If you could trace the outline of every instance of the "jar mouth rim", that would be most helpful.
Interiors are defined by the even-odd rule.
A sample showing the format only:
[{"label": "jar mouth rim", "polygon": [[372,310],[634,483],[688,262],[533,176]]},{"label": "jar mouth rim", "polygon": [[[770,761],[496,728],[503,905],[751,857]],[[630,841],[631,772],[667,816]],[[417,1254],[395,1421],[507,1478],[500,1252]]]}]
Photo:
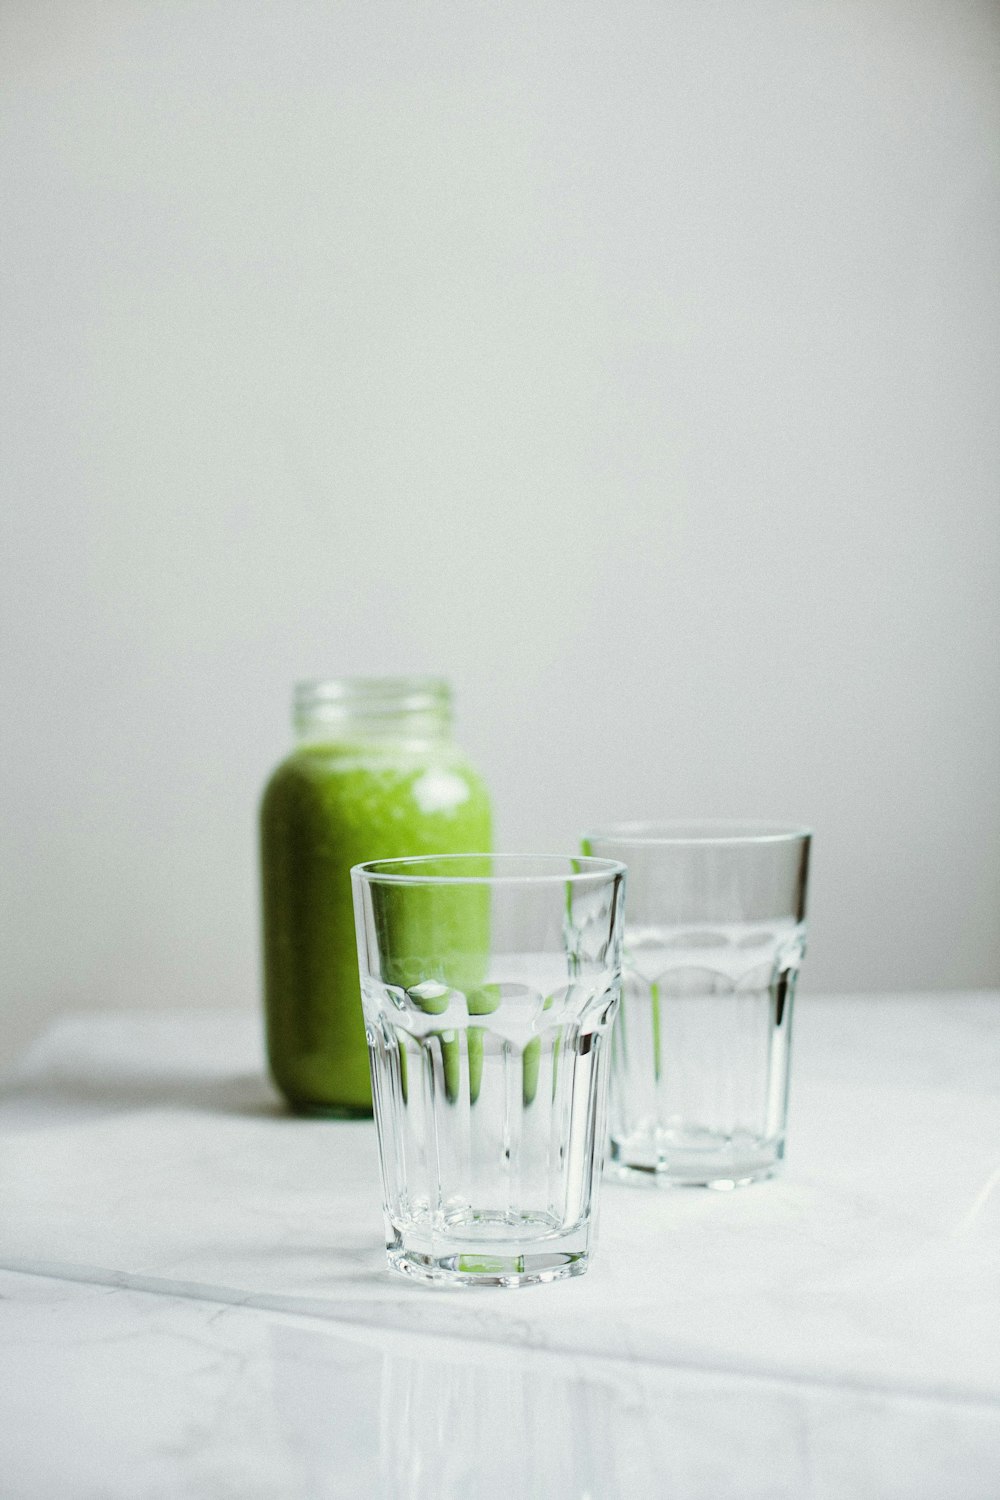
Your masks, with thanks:
[{"label": "jar mouth rim", "polygon": [[337,723],[346,717],[371,721],[399,720],[418,715],[433,716],[436,721],[450,715],[452,697],[450,683],[442,676],[351,677],[303,679],[295,683],[293,694],[293,716],[303,728],[310,724]]},{"label": "jar mouth rim", "polygon": [[777,823],[763,821],[721,820],[679,820],[620,822],[601,825],[585,830],[581,837],[584,841],[615,845],[620,848],[669,846],[674,847],[737,846],[807,842],[811,840],[813,831],[808,825]]},{"label": "jar mouth rim", "polygon": [[[500,885],[543,886],[590,885],[602,883],[612,876],[625,874],[627,868],[620,861],[603,857],[576,855],[550,855],[474,852],[476,853],[409,856],[365,862],[352,866],[351,875],[355,883],[415,886],[490,886]],[[461,873],[459,865],[487,861],[491,873]],[[455,865],[455,873],[440,872],[441,866]]]},{"label": "jar mouth rim", "polygon": [[296,704],[317,703],[337,703],[371,698],[393,700],[413,696],[443,698],[450,697],[450,685],[444,677],[422,676],[355,677],[346,677],[301,679],[293,685]]}]

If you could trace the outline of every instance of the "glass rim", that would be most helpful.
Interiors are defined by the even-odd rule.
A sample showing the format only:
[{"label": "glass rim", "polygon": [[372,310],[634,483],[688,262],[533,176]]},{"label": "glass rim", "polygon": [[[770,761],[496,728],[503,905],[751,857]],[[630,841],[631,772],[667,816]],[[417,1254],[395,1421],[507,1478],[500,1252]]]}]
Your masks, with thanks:
[{"label": "glass rim", "polygon": [[[388,884],[406,886],[474,886],[515,885],[534,886],[596,883],[613,875],[626,874],[626,865],[621,861],[603,856],[496,853],[482,851],[460,854],[406,856],[358,863],[351,868],[351,879],[373,884]],[[560,866],[528,873],[517,871],[479,875],[421,874],[412,867],[464,862],[485,859],[503,864]],[[575,864],[586,866],[583,870],[568,868]]]},{"label": "glass rim", "polygon": [[808,825],[746,820],[706,819],[700,820],[628,821],[586,829],[581,835],[581,840],[639,847],[677,847],[744,846],[804,842],[811,839],[813,831]]}]

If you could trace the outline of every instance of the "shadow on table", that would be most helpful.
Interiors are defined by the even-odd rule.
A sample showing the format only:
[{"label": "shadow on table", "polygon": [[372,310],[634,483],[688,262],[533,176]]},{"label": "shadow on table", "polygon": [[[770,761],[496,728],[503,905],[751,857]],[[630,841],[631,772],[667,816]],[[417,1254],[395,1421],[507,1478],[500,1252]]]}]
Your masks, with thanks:
[{"label": "shadow on table", "polygon": [[41,1076],[22,1073],[6,1080],[0,1096],[0,1110],[16,1105],[19,1117],[23,1119],[26,1110],[43,1112],[48,1119],[69,1114],[111,1113],[151,1109],[172,1109],[293,1121],[297,1119],[264,1075],[251,1073],[228,1076],[208,1076],[165,1068],[162,1072],[145,1069],[132,1072],[122,1067],[79,1072],[65,1065]]}]

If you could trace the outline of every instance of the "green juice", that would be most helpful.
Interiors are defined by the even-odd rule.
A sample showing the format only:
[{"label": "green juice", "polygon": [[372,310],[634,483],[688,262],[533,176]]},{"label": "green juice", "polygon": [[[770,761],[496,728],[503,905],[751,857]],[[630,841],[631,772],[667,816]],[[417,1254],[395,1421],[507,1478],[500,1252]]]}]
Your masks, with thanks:
[{"label": "green juice", "polygon": [[[468,1016],[488,1015],[500,1004],[499,986],[483,983],[489,965],[491,898],[490,888],[474,879],[492,874],[492,858],[487,854],[457,861],[449,858],[423,860],[415,876],[444,879],[445,884],[416,884],[373,881],[366,893],[370,903],[369,956],[383,984],[392,986],[409,1007],[426,1016],[443,1016],[450,1008],[456,991],[462,996]],[[482,1079],[485,1033],[479,1025],[452,1026],[424,1033],[439,1042],[445,1096],[455,1104],[463,1092],[463,1060],[467,1060],[469,1100],[473,1105],[479,1097]],[[399,1034],[400,1083],[407,1098],[409,1067],[406,1046],[413,1046],[404,1026]]]},{"label": "green juice", "polygon": [[487,851],[491,845],[490,803],[483,783],[447,738],[412,742],[383,735],[370,740],[304,744],[277,768],[265,790],[261,811],[261,850],[265,1003],[268,1059],[274,1080],[291,1105],[302,1112],[346,1116],[372,1113],[368,1053],[361,1005],[350,869],[356,863],[399,856]]}]

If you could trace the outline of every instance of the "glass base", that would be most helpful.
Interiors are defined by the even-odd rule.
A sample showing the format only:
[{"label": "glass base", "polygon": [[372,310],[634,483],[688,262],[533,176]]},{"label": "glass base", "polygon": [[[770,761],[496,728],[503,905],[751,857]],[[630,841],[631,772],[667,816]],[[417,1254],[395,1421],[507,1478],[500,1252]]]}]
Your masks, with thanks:
[{"label": "glass base", "polygon": [[728,1191],[773,1177],[780,1169],[784,1153],[784,1141],[735,1142],[725,1136],[707,1140],[703,1137],[697,1146],[664,1143],[612,1142],[606,1171],[610,1179],[650,1187],[690,1186]]},{"label": "glass base", "polygon": [[646,1187],[660,1188],[681,1187],[702,1187],[719,1191],[729,1191],[771,1178],[776,1175],[778,1168],[776,1164],[740,1175],[734,1175],[730,1169],[714,1169],[720,1174],[708,1173],[703,1169],[698,1173],[686,1174],[673,1170],[632,1167],[622,1163],[609,1163],[606,1174],[611,1180]]},{"label": "glass base", "polygon": [[589,1224],[578,1224],[567,1230],[555,1224],[550,1213],[519,1213],[466,1209],[449,1215],[432,1229],[427,1216],[421,1215],[405,1226],[392,1226],[386,1249],[390,1268],[411,1278],[438,1285],[517,1287],[556,1281],[585,1273],[589,1262]]},{"label": "glass base", "polygon": [[474,1252],[461,1252],[435,1257],[392,1246],[386,1248],[390,1269],[427,1284],[512,1288],[547,1283],[585,1274],[590,1260],[587,1252],[566,1252],[550,1251],[514,1255],[506,1254],[494,1255],[484,1254],[478,1249]]}]

